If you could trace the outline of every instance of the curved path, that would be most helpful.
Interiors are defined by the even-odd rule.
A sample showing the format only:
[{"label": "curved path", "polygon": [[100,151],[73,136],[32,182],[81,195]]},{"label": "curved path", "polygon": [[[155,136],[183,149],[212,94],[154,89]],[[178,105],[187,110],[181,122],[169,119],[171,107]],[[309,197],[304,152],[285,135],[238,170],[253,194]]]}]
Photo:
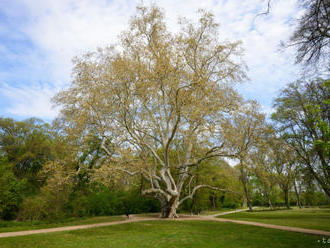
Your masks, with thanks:
[{"label": "curved path", "polygon": [[175,219],[163,219],[155,217],[144,217],[132,216],[132,218],[126,220],[109,222],[92,224],[61,227],[42,229],[11,232],[0,233],[0,238],[5,237],[11,237],[22,236],[26,235],[47,233],[63,231],[67,231],[84,229],[114,225],[144,221],[178,221],[193,220],[212,221],[233,223],[240,224],[250,225],[280,230],[296,232],[324,236],[330,236],[330,232],[328,231],[309,229],[294,227],[284,226],[269,224],[247,221],[236,220],[220,218],[216,218],[216,217],[237,212],[245,211],[248,209],[240,209],[242,210],[237,210],[219,213],[217,214],[205,216],[195,216],[183,215],[179,218]]}]

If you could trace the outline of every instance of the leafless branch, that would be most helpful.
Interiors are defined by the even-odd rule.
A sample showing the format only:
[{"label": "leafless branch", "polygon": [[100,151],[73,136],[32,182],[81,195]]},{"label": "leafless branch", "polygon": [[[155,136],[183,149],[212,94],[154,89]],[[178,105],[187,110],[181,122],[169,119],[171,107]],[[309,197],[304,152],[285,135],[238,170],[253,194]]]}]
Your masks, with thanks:
[{"label": "leafless branch", "polygon": [[257,15],[256,17],[263,15],[268,15],[270,13],[271,5],[271,0],[268,0],[267,4],[267,8],[266,11],[263,12],[258,14]]}]

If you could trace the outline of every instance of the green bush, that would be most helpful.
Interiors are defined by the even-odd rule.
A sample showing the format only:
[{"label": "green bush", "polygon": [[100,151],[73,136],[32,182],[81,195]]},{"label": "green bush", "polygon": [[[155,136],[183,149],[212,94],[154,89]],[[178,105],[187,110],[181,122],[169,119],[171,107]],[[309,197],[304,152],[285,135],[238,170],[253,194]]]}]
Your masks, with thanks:
[{"label": "green bush", "polygon": [[31,221],[39,220],[47,218],[49,215],[49,210],[47,205],[47,201],[41,196],[32,196],[24,199],[18,216],[18,220]]},{"label": "green bush", "polygon": [[97,188],[87,194],[79,195],[74,195],[72,200],[67,203],[66,210],[69,215],[73,215],[78,217],[87,216],[121,215],[128,213],[132,214],[137,213],[155,212],[160,211],[158,202],[155,199],[142,196],[137,192],[132,190],[127,192],[123,191],[121,192],[111,191],[105,188]]}]

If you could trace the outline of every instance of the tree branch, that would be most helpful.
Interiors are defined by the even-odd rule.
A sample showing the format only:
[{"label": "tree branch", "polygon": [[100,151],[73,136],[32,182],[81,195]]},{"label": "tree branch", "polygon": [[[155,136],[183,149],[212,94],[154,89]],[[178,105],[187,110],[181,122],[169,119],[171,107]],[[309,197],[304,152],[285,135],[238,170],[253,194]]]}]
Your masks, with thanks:
[{"label": "tree branch", "polygon": [[170,196],[170,195],[161,189],[153,188],[152,188],[142,191],[143,196],[144,195],[146,194],[159,193],[163,195],[167,198],[171,197]]},{"label": "tree branch", "polygon": [[101,147],[100,145],[101,149],[103,149],[106,153],[110,158],[111,158],[113,154],[109,151],[105,145],[105,143],[107,139],[108,138],[103,138],[102,142],[101,143]]},{"label": "tree branch", "polygon": [[207,152],[205,153],[204,157],[200,158],[196,161],[192,163],[184,164],[180,166],[177,167],[177,169],[182,169],[182,168],[198,166],[202,161],[215,157],[234,157],[238,156],[233,154],[219,153],[220,152],[216,153],[215,152],[220,149],[225,145],[223,143],[221,146],[217,146],[212,148]]},{"label": "tree branch", "polygon": [[141,172],[141,171],[138,170],[138,171],[131,172],[131,171],[124,169],[120,168],[116,168],[116,169],[126,173],[132,176],[133,176]]}]

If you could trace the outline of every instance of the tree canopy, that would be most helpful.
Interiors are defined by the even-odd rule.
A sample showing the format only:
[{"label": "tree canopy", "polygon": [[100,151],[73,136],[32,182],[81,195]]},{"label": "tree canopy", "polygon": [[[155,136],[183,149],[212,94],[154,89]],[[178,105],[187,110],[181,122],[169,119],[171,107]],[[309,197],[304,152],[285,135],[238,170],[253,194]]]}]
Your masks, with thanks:
[{"label": "tree canopy", "polygon": [[306,11],[300,19],[298,25],[290,39],[291,45],[295,45],[297,49],[296,58],[297,63],[303,63],[306,65],[315,65],[321,61],[326,64],[322,66],[330,66],[329,62],[330,50],[330,0],[301,0]]},{"label": "tree canopy", "polygon": [[279,129],[283,136],[296,152],[302,166],[306,166],[321,186],[326,194],[330,197],[330,156],[329,152],[330,148],[330,108],[329,104],[330,94],[330,81],[319,79],[314,81],[308,82],[298,81],[289,85],[284,89],[279,97],[275,101],[276,112],[272,116],[273,120],[277,121]]},{"label": "tree canopy", "polygon": [[[199,165],[203,160],[216,156],[224,156],[223,141],[219,125],[239,105],[240,97],[231,87],[231,83],[245,79],[245,66],[240,62],[241,50],[238,42],[220,42],[217,31],[218,25],[210,13],[200,11],[200,19],[196,25],[186,20],[181,22],[182,30],[175,35],[168,31],[164,22],[164,15],[160,9],[154,6],[150,8],[139,7],[137,15],[131,21],[129,30],[122,33],[117,47],[111,46],[75,59],[74,79],[70,88],[58,94],[55,98],[55,102],[62,106],[61,118],[73,134],[83,139],[95,132],[102,140],[102,148],[107,154],[109,163],[113,164],[130,174],[141,173],[149,181],[150,187],[144,192],[154,194],[162,203],[164,217],[174,216],[177,206],[192,195],[183,197],[181,193],[190,175],[190,168]],[[192,194],[205,185],[198,185],[190,192]],[[169,156],[175,150],[176,156]]]}]

